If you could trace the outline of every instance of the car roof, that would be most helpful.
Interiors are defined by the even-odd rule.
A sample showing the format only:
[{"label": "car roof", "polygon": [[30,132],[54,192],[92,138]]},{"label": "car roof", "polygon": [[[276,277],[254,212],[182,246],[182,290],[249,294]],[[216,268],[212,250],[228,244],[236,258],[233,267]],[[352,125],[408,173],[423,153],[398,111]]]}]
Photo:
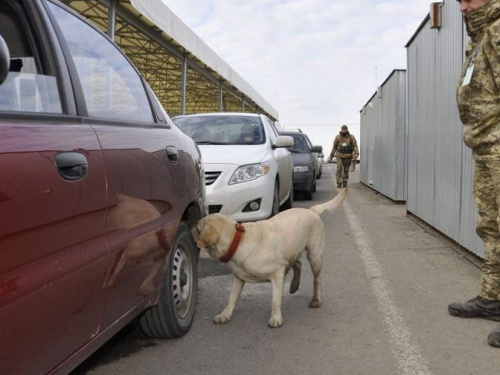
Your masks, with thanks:
[{"label": "car roof", "polygon": [[298,131],[294,130],[294,131],[289,130],[287,131],[280,131],[280,134],[285,135],[299,135],[306,136],[306,134],[300,131]]}]

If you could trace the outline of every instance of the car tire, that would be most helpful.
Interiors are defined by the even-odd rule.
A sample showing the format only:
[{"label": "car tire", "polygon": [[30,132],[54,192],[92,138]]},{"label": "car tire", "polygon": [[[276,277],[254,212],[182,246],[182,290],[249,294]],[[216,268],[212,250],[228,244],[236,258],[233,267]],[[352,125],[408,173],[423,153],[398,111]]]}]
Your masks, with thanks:
[{"label": "car tire", "polygon": [[271,217],[275,216],[276,215],[280,212],[279,197],[279,186],[277,181],[275,182],[273,193],[273,199],[272,206]]},{"label": "car tire", "polygon": [[293,204],[294,193],[293,186],[293,182],[290,187],[290,193],[288,198],[281,207],[281,211],[283,211],[292,208]]},{"label": "car tire", "polygon": [[147,309],[139,319],[139,324],[142,330],[147,336],[157,338],[173,338],[180,337],[187,333],[191,327],[195,313],[197,298],[197,264],[199,253],[192,239],[188,224],[181,222],[171,250],[164,282],[158,304]]},{"label": "car tire", "polygon": [[311,183],[309,190],[304,191],[304,196],[305,200],[312,200],[313,198],[313,194],[314,188],[313,190],[314,182],[314,178],[313,176],[313,181]]}]

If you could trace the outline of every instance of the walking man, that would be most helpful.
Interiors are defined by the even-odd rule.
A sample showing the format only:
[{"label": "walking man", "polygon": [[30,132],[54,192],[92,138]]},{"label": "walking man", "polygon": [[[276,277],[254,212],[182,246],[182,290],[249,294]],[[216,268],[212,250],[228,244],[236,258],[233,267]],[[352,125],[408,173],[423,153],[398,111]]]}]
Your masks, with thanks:
[{"label": "walking man", "polygon": [[359,154],[357,143],[355,137],[349,133],[347,125],[342,125],[340,133],[334,138],[333,147],[327,162],[331,162],[333,157],[337,157],[337,172],[336,174],[337,188],[347,187],[347,184],[349,176],[349,169],[353,161],[355,162],[357,157]]},{"label": "walking man", "polygon": [[[474,172],[474,195],[479,214],[476,231],[485,243],[485,255],[481,275],[481,287],[479,295],[465,303],[451,303],[448,308],[450,315],[465,318],[483,318],[491,320],[500,321],[500,191],[500,93],[499,89],[500,77],[500,0],[458,0],[470,40],[466,50],[465,63],[457,90],[457,102],[461,120],[464,125],[464,143],[472,149],[475,167]],[[491,346],[500,347],[500,327],[489,333],[488,342]]]}]

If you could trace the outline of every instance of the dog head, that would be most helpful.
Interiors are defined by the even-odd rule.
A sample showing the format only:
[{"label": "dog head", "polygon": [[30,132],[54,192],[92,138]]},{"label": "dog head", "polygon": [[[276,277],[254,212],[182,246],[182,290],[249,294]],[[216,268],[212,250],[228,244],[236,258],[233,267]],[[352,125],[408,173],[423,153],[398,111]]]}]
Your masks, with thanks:
[{"label": "dog head", "polygon": [[195,225],[191,227],[191,233],[196,244],[198,248],[202,249],[216,244],[218,237],[218,231],[216,226],[207,219],[208,217],[202,219]]},{"label": "dog head", "polygon": [[235,225],[230,223],[234,220],[220,214],[213,214],[207,216],[199,221],[197,224],[191,227],[191,233],[198,248],[202,249],[206,249],[211,257],[218,259],[224,255],[227,249],[218,247],[219,241],[224,246],[226,242],[224,234],[228,231],[224,229],[229,225],[229,228]]}]

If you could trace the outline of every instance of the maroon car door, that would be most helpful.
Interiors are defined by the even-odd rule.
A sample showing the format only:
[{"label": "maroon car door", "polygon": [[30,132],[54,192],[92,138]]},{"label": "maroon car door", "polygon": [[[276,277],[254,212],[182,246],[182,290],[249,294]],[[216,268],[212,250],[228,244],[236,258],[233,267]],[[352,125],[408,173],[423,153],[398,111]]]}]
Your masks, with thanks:
[{"label": "maroon car door", "polygon": [[80,22],[76,16],[53,4],[51,7],[68,47],[67,54],[71,56],[82,87],[89,122],[95,130],[101,144],[106,167],[108,192],[107,241],[110,252],[110,265],[105,285],[107,299],[102,327],[108,327],[135,307],[139,310],[152,300],[162,284],[166,258],[184,209],[188,206],[189,195],[182,172],[188,169],[181,163],[180,150],[173,146],[181,143],[179,130],[170,127],[166,122],[158,123],[149,97],[140,75],[128,60],[108,38],[94,28]]},{"label": "maroon car door", "polygon": [[[63,85],[68,83],[61,69],[57,69],[46,60],[47,55],[58,56],[57,47],[46,42],[51,39],[40,22],[42,12],[35,17],[18,1],[5,0],[0,3],[0,33],[6,41],[10,51],[11,70],[6,81],[0,85],[0,374],[44,374],[52,370],[98,334],[105,301],[104,285],[108,261],[108,252],[105,241],[106,186],[104,162],[98,139],[93,129],[73,114],[75,105],[68,96],[63,101],[61,93],[68,92]],[[42,31],[46,40],[42,49],[39,43]],[[31,2],[29,10],[36,9]]]}]

